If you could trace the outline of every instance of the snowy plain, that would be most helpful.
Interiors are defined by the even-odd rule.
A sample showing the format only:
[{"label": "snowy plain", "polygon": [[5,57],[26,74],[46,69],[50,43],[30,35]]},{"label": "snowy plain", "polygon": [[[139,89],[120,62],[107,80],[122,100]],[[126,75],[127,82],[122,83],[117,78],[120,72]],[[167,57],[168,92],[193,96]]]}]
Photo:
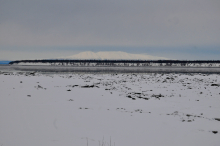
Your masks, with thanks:
[{"label": "snowy plain", "polygon": [[24,72],[0,72],[0,146],[104,146],[163,146],[220,146],[220,74],[200,74],[196,73],[192,74],[158,73],[141,73],[137,74],[131,73],[110,74],[98,73],[94,74],[90,73],[47,74]]}]

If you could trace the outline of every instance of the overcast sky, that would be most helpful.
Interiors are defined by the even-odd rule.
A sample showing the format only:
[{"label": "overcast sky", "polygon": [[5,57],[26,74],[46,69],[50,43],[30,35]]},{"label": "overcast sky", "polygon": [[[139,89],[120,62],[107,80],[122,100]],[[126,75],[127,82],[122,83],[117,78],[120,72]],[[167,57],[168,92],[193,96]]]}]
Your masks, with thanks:
[{"label": "overcast sky", "polygon": [[178,59],[220,59],[220,0],[0,0],[0,60],[25,59],[50,58],[74,54],[83,51],[124,51],[130,53],[137,53],[153,55]]}]

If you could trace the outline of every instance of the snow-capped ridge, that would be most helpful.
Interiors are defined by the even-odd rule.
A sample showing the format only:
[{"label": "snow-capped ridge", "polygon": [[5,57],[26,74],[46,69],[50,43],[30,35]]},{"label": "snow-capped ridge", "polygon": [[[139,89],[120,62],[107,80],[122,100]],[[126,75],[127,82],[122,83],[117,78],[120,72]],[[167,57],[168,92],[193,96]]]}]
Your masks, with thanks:
[{"label": "snow-capped ridge", "polygon": [[103,60],[166,60],[169,58],[153,56],[149,55],[139,54],[133,54],[120,51],[100,52],[95,53],[90,51],[85,51],[87,52],[81,52],[81,53],[70,56],[64,57],[58,57],[61,59],[80,59],[80,60],[84,59],[88,59]]}]

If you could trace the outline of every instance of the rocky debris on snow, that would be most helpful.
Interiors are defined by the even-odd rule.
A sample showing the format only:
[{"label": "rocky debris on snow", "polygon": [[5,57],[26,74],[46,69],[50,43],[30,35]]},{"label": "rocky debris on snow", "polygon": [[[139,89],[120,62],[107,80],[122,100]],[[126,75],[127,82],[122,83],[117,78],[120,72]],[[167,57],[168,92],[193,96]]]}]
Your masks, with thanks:
[{"label": "rocky debris on snow", "polygon": [[81,88],[95,88],[93,87],[100,88],[98,86],[92,85],[84,85],[86,86],[81,86]]},{"label": "rocky debris on snow", "polygon": [[220,118],[214,118],[215,120],[220,121]]},{"label": "rocky debris on snow", "polygon": [[84,108],[80,107],[79,109],[90,109],[88,108]]},{"label": "rocky debris on snow", "polygon": [[153,94],[151,97],[156,97],[154,98],[160,99],[160,97],[164,97],[164,96],[160,94],[158,95]]},{"label": "rocky debris on snow", "polygon": [[34,87],[38,89],[42,89],[46,90],[47,89],[42,87],[42,86],[39,85]]},{"label": "rocky debris on snow", "polygon": [[35,76],[35,73],[37,72],[33,72],[29,73],[29,75]]},{"label": "rocky debris on snow", "polygon": [[187,114],[180,112],[176,111],[170,114],[166,114],[169,115],[173,115],[181,118],[179,119],[183,122],[187,121],[185,122],[191,122],[195,121],[196,118],[200,118],[208,120],[214,120],[203,116],[199,116],[204,114],[201,113],[200,115],[188,114]]},{"label": "rocky debris on snow", "polygon": [[152,112],[147,112],[141,109],[129,110],[128,110],[124,108],[116,108],[116,111],[124,112],[129,113],[150,113]]},{"label": "rocky debris on snow", "polygon": [[212,133],[217,134],[219,132],[217,131],[212,131]]}]

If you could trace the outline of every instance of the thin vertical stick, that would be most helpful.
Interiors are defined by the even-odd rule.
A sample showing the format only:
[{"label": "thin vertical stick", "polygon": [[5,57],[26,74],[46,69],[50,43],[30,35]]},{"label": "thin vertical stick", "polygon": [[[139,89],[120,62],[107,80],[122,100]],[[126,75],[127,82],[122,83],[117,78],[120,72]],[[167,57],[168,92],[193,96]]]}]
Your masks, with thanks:
[{"label": "thin vertical stick", "polygon": [[104,146],[104,137],[103,135],[102,146]]}]

